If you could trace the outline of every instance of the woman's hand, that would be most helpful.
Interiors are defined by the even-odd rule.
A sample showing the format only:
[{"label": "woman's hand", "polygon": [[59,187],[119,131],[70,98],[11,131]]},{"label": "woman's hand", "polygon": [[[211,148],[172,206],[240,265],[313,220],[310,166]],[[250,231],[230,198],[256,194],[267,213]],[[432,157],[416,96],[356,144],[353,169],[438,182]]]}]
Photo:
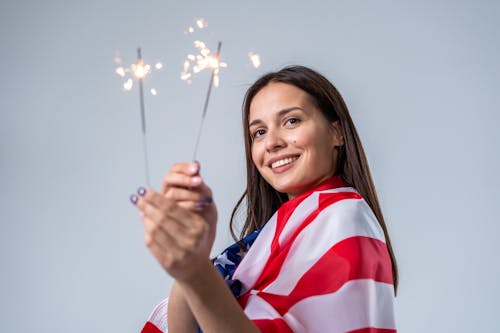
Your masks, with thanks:
[{"label": "woman's hand", "polygon": [[200,166],[198,162],[192,163],[180,163],[174,164],[169,172],[165,176],[162,183],[162,188],[161,192],[168,198],[176,201],[179,206],[201,214],[205,219],[209,226],[209,232],[210,246],[207,252],[207,258],[210,254],[211,248],[215,239],[217,218],[217,211],[216,207],[213,203],[212,190],[204,183],[200,173]]},{"label": "woman's hand", "polygon": [[211,196],[211,191],[204,183],[198,173],[199,167],[197,163],[175,164],[163,180],[162,192],[158,193],[151,189],[139,189],[138,196],[133,196],[132,200],[141,211],[141,220],[145,228],[144,241],[152,253],[165,270],[175,279],[184,280],[195,274],[199,263],[207,260],[215,237],[215,228],[217,217],[217,212]]}]

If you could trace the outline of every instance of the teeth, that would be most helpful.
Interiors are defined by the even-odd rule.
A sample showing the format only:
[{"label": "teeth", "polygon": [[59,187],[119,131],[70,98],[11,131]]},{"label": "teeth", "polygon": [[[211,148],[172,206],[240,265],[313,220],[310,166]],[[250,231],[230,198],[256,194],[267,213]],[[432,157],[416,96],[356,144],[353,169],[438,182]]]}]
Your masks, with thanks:
[{"label": "teeth", "polygon": [[297,155],[296,157],[291,157],[280,160],[273,163],[272,163],[271,167],[274,168],[276,168],[285,165],[289,164],[298,159]]}]

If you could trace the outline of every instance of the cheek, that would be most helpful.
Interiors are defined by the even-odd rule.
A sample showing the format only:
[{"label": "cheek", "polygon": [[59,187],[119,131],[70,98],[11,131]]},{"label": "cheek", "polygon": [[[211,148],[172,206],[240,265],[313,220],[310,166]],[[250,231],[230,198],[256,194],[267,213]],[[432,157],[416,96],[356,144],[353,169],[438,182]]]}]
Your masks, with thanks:
[{"label": "cheek", "polygon": [[293,133],[295,134],[289,136],[287,139],[288,143],[298,148],[305,148],[310,147],[313,143],[311,139],[310,135],[304,134],[301,135]]},{"label": "cheek", "polygon": [[262,158],[262,154],[259,153],[259,149],[258,145],[253,144],[251,148],[251,155],[253,163],[258,167],[260,166],[259,160]]}]

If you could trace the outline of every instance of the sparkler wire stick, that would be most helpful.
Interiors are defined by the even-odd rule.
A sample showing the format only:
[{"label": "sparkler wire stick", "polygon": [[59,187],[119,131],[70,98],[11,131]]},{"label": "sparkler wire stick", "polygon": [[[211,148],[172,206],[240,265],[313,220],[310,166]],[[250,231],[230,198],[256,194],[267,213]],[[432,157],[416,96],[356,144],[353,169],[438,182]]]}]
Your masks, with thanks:
[{"label": "sparkler wire stick", "polygon": [[[143,75],[138,75],[136,74],[139,84],[140,106],[142,125],[143,145],[145,169],[147,187],[151,187],[150,184],[149,168],[147,144],[146,129],[145,108],[144,103],[143,80]],[[137,50],[137,58],[138,56],[137,62],[138,66],[142,66],[143,61],[142,60],[141,50],[140,46]]]},{"label": "sparkler wire stick", "polygon": [[217,66],[212,68],[212,70],[210,80],[206,97],[202,115],[202,119],[201,119],[197,135],[193,156],[193,161],[196,160],[196,157],[200,139],[204,121],[208,107],[210,97],[213,83],[216,69],[218,67],[218,63],[220,52],[222,42],[219,42],[218,45],[216,54]]}]

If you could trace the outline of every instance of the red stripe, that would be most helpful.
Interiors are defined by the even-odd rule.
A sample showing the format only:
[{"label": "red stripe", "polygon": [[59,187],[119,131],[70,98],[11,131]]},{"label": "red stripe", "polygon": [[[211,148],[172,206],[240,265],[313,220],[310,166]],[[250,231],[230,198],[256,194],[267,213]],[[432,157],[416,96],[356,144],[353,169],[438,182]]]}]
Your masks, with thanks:
[{"label": "red stripe", "polygon": [[[344,186],[344,183],[341,176],[334,176],[313,189],[304,193],[293,199],[285,203],[279,208],[277,216],[277,224],[275,233],[274,238],[272,242],[271,248],[274,249],[279,250],[279,245],[278,241],[281,234],[284,228],[290,217],[300,203],[301,203],[314,192],[326,190]],[[321,199],[320,197],[319,207],[321,210]]]},{"label": "red stripe", "polygon": [[293,333],[293,332],[289,327],[284,320],[280,318],[275,318],[277,319],[262,319],[252,320],[255,325],[259,328],[260,332],[285,333]]},{"label": "red stripe", "polygon": [[289,308],[298,302],[305,298],[313,296],[334,293],[348,281],[360,279],[371,279],[380,282],[393,284],[391,263],[385,242],[373,238],[361,236],[355,236],[341,241],[333,246],[303,275],[289,295],[280,295],[261,292],[257,294],[269,303],[282,315],[288,312]]},{"label": "red stripe", "polygon": [[351,331],[347,332],[348,333],[395,333],[398,331],[394,329],[385,329],[381,328],[367,327],[368,328],[364,328]]},{"label": "red stripe", "polygon": [[141,333],[164,333],[160,329],[150,322],[148,320],[145,325],[141,331]]},{"label": "red stripe", "polygon": [[[278,241],[280,234],[296,206],[297,205],[281,207],[278,212],[277,230],[274,237],[271,247],[271,253],[258,280],[257,280],[253,289],[261,290],[277,279],[282,265],[285,260],[290,249],[295,240],[302,230],[315,220],[317,216],[323,209],[340,201],[348,199],[361,199],[360,195],[354,192],[340,192],[336,193],[323,193],[319,195],[318,204],[317,208],[312,211],[304,220],[287,242],[284,247],[280,249]],[[283,207],[285,211],[281,212]],[[289,208],[293,206],[293,210]],[[282,218],[280,218],[280,214],[282,214]]]},{"label": "red stripe", "polygon": [[243,309],[245,309],[248,302],[249,298],[251,295],[250,293],[245,293],[247,294],[241,295],[238,299],[238,301],[240,305]]}]

